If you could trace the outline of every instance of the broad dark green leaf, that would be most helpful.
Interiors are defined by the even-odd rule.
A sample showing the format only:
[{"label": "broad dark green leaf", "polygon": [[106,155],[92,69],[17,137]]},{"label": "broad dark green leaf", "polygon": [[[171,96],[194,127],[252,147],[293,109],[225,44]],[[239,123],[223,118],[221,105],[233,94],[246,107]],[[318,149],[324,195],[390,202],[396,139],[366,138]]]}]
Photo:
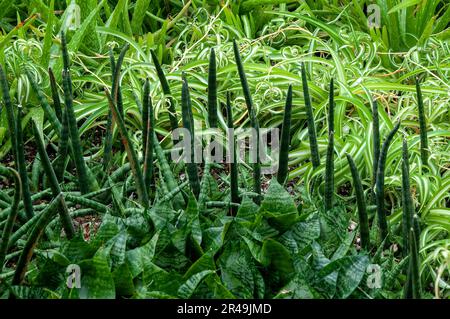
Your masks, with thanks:
[{"label": "broad dark green leaf", "polygon": [[315,214],[311,216],[311,217],[304,221],[298,222],[292,226],[292,228],[284,233],[279,240],[283,245],[287,247],[292,254],[296,254],[301,251],[306,247],[310,245],[313,241],[318,239],[320,235],[320,225],[318,216]]},{"label": "broad dark green leaf", "polygon": [[337,259],[329,263],[319,271],[318,276],[321,277],[325,277],[338,271],[337,282],[337,298],[347,298],[357,287],[361,281],[366,271],[366,269],[369,263],[369,258],[364,255],[356,255],[354,256],[349,256]]},{"label": "broad dark green leaf", "polygon": [[116,297],[114,280],[109,267],[106,255],[101,249],[92,259],[83,261],[79,264],[81,268],[81,288],[79,292],[80,298],[85,299],[112,299]]},{"label": "broad dark green leaf", "polygon": [[298,217],[297,208],[293,199],[285,189],[273,178],[270,183],[268,190],[261,204],[260,213],[267,217],[270,224],[279,229],[284,231],[294,224]]},{"label": "broad dark green leaf", "polygon": [[251,269],[254,267],[253,258],[250,254],[245,244],[241,241],[238,242],[234,241],[232,243],[228,244],[219,258],[218,262],[221,278],[224,285],[232,294],[239,298],[254,298],[255,284],[253,271]]},{"label": "broad dark green leaf", "polygon": [[200,272],[196,273],[190,277],[189,278],[186,282],[182,284],[178,290],[178,296],[185,299],[189,298],[193,294],[195,290],[202,280],[204,280],[206,276],[207,276],[214,273],[214,271],[212,270],[205,270]]},{"label": "broad dark green leaf", "polygon": [[126,259],[128,263],[133,278],[139,275],[144,269],[147,264],[151,263],[155,254],[156,248],[157,243],[159,238],[159,231],[153,235],[152,239],[142,246],[126,252]]},{"label": "broad dark green leaf", "polygon": [[127,264],[123,263],[114,270],[112,274],[114,281],[117,295],[122,296],[132,296],[135,291],[133,280],[133,276]]}]

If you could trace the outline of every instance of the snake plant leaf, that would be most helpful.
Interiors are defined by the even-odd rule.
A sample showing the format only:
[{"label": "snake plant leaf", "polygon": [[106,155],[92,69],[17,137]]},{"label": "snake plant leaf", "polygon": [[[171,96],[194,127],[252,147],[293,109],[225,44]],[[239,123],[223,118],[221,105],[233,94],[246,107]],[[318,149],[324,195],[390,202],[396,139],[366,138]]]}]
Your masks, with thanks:
[{"label": "snake plant leaf", "polygon": [[309,88],[304,64],[302,63],[301,67],[302,85],[304,97],[306,112],[307,114],[308,132],[310,144],[311,161],[314,169],[320,166],[320,160],[317,141],[316,131],[313,111],[310,94],[309,93]]},{"label": "snake plant leaf", "polygon": [[284,112],[283,122],[282,127],[280,144],[279,163],[277,178],[278,182],[283,185],[288,175],[288,165],[290,141],[291,118],[292,104],[292,85],[289,85]]},{"label": "snake plant leaf", "polygon": [[216,268],[213,256],[211,253],[212,252],[208,252],[204,254],[193,263],[186,272],[183,277],[186,280],[192,277],[194,274],[199,273],[205,270],[215,270]]},{"label": "snake plant leaf", "polygon": [[402,150],[402,202],[403,206],[402,217],[402,228],[403,244],[404,256],[408,256],[409,246],[409,232],[411,228],[413,223],[413,218],[415,213],[414,205],[412,199],[410,186],[409,163],[408,147],[406,139],[403,139]]},{"label": "snake plant leaf", "polygon": [[144,282],[148,282],[147,291],[157,292],[159,296],[162,294],[170,297],[168,298],[176,298],[178,295],[179,289],[185,282],[180,274],[173,272],[164,271],[164,270],[154,265],[153,267],[145,270],[147,274],[147,280],[144,280]]},{"label": "snake plant leaf", "polygon": [[369,263],[369,258],[365,255],[357,255],[353,256],[348,256],[340,258],[336,260],[332,261],[320,270],[317,276],[324,277],[328,275],[337,271],[338,272],[336,286],[337,290],[336,293],[336,297],[339,298],[344,299],[350,296],[353,291],[357,288],[364,276],[366,272],[367,267]]},{"label": "snake plant leaf", "polygon": [[79,263],[82,275],[81,280],[80,298],[85,299],[114,299],[116,295],[114,279],[108,264],[107,258],[103,252],[104,248],[101,248],[92,259],[86,260]]},{"label": "snake plant leaf", "polygon": [[16,163],[21,180],[22,186],[22,193],[24,206],[26,215],[29,220],[34,216],[34,210],[32,201],[31,196],[31,192],[29,180],[26,168],[25,152],[24,145],[24,139],[22,125],[22,108],[18,108],[18,111],[16,117],[16,123],[15,127],[17,141],[16,145],[17,149],[17,158]]},{"label": "snake plant leaf", "polygon": [[[55,197],[62,193],[62,191],[58,182],[57,178],[47,154],[45,148],[43,140],[42,141],[37,125],[33,124],[33,128],[35,140],[37,141],[38,150],[42,163],[45,172],[47,176],[50,181],[50,187],[52,190],[52,192]],[[69,239],[75,235],[75,230],[71,219],[69,213],[67,205],[63,197],[61,197],[61,204],[59,210],[59,214],[66,234]]]},{"label": "snake plant leaf", "polygon": [[262,248],[262,264],[267,267],[269,271],[273,277],[277,277],[276,284],[282,286],[283,286],[289,282],[292,278],[294,271],[293,260],[291,255],[287,248],[279,242],[273,239],[268,239],[264,241]]},{"label": "snake plant leaf", "polygon": [[27,240],[19,258],[15,271],[12,283],[14,285],[22,284],[25,278],[26,271],[29,263],[33,255],[35,248],[45,229],[48,224],[53,217],[56,213],[57,208],[60,204],[60,200],[63,195],[59,194],[46,208],[39,216],[39,218],[37,222],[34,226]]},{"label": "snake plant leaf", "polygon": [[319,217],[316,215],[312,216],[306,220],[295,223],[289,230],[282,234],[279,240],[292,254],[296,254],[301,252],[307,247],[314,241],[318,239],[320,235],[320,224]]},{"label": "snake plant leaf", "polygon": [[[238,166],[236,154],[236,145],[234,133],[234,124],[232,111],[231,104],[231,93],[227,90],[226,99],[227,127],[230,133],[229,148],[232,153],[231,161],[230,166],[230,183],[231,191],[230,189],[231,197],[231,201],[234,203],[239,203],[240,201],[238,186],[239,185],[238,176]],[[232,207],[232,212],[235,216],[236,212],[236,209]]]},{"label": "snake plant leaf", "polygon": [[347,154],[347,159],[349,163],[353,181],[353,186],[355,190],[358,210],[359,224],[361,239],[361,246],[367,250],[369,249],[370,243],[369,224],[366,205],[361,179],[356,166],[352,157],[350,154]]},{"label": "snake plant leaf", "polygon": [[223,225],[214,227],[203,228],[203,237],[202,242],[206,252],[217,253],[223,246],[226,239],[227,232],[232,221],[228,221]]},{"label": "snake plant leaf", "polygon": [[248,250],[245,243],[241,241],[229,243],[224,249],[217,262],[221,270],[220,276],[225,287],[234,295],[239,298],[253,298],[254,295],[255,279],[252,269],[254,266],[253,258]]},{"label": "snake plant leaf", "polygon": [[245,196],[237,212],[236,216],[236,220],[240,222],[248,222],[253,223],[257,215],[259,210],[259,206],[252,201],[248,196]]},{"label": "snake plant leaf", "polygon": [[211,48],[208,75],[208,122],[210,128],[217,128],[217,89],[216,68],[216,57],[215,52],[213,48]]},{"label": "snake plant leaf", "polygon": [[[43,93],[42,90],[36,82],[35,78],[27,68],[26,73],[27,77],[30,82],[31,86],[33,90],[37,96],[40,103],[44,111],[47,118],[49,119],[50,123],[58,136],[61,136],[61,129],[62,129],[60,120],[57,115],[59,110],[61,110],[57,108],[58,102],[55,102],[56,109],[55,110],[50,107],[49,103]],[[54,73],[50,73],[50,77],[51,79]],[[53,78],[51,82],[54,83]],[[52,83],[52,87],[55,85]],[[59,101],[59,99],[55,101]]]},{"label": "snake plant leaf", "polygon": [[424,167],[428,167],[429,149],[428,144],[427,127],[427,123],[423,101],[422,93],[420,86],[419,81],[416,77],[415,81],[417,98],[418,110],[419,123],[420,131],[420,151],[422,164]]},{"label": "snake plant leaf", "polygon": [[6,73],[4,70],[2,65],[0,65],[0,84],[4,103],[6,111],[6,116],[10,134],[12,149],[14,158],[17,164],[17,142],[16,131],[15,127],[16,123],[13,105],[12,104],[10,95],[10,91]]},{"label": "snake plant leaf", "polygon": [[[317,289],[329,298],[333,298],[336,293],[336,288],[338,276],[338,271],[335,270],[331,272],[328,272],[321,277],[318,278],[318,281],[315,287]],[[318,277],[317,271],[319,272],[330,263],[330,259],[327,258],[321,246],[318,242],[314,242],[311,244],[312,252],[312,267],[315,272],[315,276]]]},{"label": "snake plant leaf", "polygon": [[187,209],[186,207],[186,216],[188,221],[187,226],[190,232],[192,237],[197,244],[201,246],[202,238],[202,230],[200,225],[199,216],[199,212],[198,208],[197,201],[192,193],[190,193]]},{"label": "snake plant leaf", "polygon": [[168,98],[167,103],[168,108],[169,112],[169,117],[171,125],[171,130],[176,130],[178,127],[178,121],[175,106],[175,102],[171,94],[171,90],[163,70],[159,61],[154,51],[150,50],[153,62],[154,63],[158,78],[159,78],[163,92]]},{"label": "snake plant leaf", "polygon": [[400,120],[397,123],[387,136],[384,142],[380,152],[380,157],[378,163],[376,183],[376,192],[377,214],[378,222],[381,240],[387,237],[389,232],[388,227],[386,216],[384,201],[384,192],[385,168],[388,151],[391,143],[394,137],[400,126]]},{"label": "snake plant leaf", "polygon": [[172,236],[172,243],[181,253],[185,254],[188,243],[188,238],[191,234],[194,241],[197,245],[200,245],[202,240],[202,233],[199,222],[198,209],[197,201],[191,191],[189,197],[188,204],[186,209],[178,219],[177,228],[174,232]]},{"label": "snake plant leaf", "polygon": [[372,100],[372,114],[373,122],[372,120],[373,138],[373,163],[372,167],[373,173],[372,182],[375,186],[377,170],[378,166],[378,162],[380,154],[380,135],[379,118],[378,105],[376,100]]},{"label": "snake plant leaf", "polygon": [[124,121],[108,91],[105,88],[105,92],[108,100],[108,104],[113,116],[118,125],[119,130],[122,138],[122,142],[124,146],[127,153],[127,156],[131,164],[132,171],[135,178],[138,195],[143,206],[146,207],[148,204],[148,194],[144,180],[141,168],[139,164],[138,158],[136,153],[132,142],[128,134]]},{"label": "snake plant leaf", "polygon": [[65,256],[65,259],[69,260],[69,263],[73,263],[75,264],[83,260],[87,259],[91,259],[94,255],[98,248],[93,245],[87,242],[80,236],[76,236],[63,244],[61,248],[61,254]]},{"label": "snake plant leaf", "polygon": [[157,242],[158,242],[160,232],[158,230],[153,236],[146,244],[137,248],[130,250],[126,251],[126,260],[129,266],[131,273],[134,278],[144,271],[146,265],[151,263],[155,254]]},{"label": "snake plant leaf", "polygon": [[185,299],[190,298],[199,284],[209,275],[213,274],[215,272],[212,270],[204,270],[193,275],[184,283],[181,285],[178,291],[178,296]]},{"label": "snake plant leaf", "polygon": [[297,208],[294,201],[287,191],[273,178],[270,183],[269,187],[265,196],[261,204],[260,213],[265,216],[269,219],[269,223],[282,230],[286,230],[296,222],[298,214]]},{"label": "snake plant leaf", "polygon": [[111,247],[110,256],[111,261],[112,265],[112,270],[114,271],[117,267],[121,265],[125,262],[126,254],[126,249],[128,236],[126,232],[125,231],[121,231],[120,233],[110,240],[114,242],[113,243]]},{"label": "snake plant leaf", "polygon": [[189,150],[190,158],[186,158],[186,169],[190,183],[191,189],[197,199],[200,192],[200,183],[198,175],[198,170],[197,165],[195,160],[196,156],[195,153],[196,149],[195,145],[196,141],[195,136],[195,131],[193,119],[191,101],[187,79],[183,72],[182,79],[182,119],[184,128],[189,132],[189,136],[185,136],[184,139],[189,139],[190,151]]},{"label": "snake plant leaf", "polygon": [[21,197],[22,188],[21,183],[20,177],[17,171],[11,168],[7,168],[3,166],[0,166],[0,175],[7,176],[14,180],[14,186],[15,190],[13,200],[11,204],[11,208],[5,225],[3,226],[1,239],[0,242],[0,274],[2,273],[5,257],[9,247],[9,242],[12,231],[17,217],[19,204]]},{"label": "snake plant leaf", "polygon": [[128,297],[132,296],[135,292],[135,286],[133,282],[133,278],[130,270],[127,264],[124,263],[119,266],[112,272],[112,276],[114,281],[114,285],[117,296],[123,296]]}]

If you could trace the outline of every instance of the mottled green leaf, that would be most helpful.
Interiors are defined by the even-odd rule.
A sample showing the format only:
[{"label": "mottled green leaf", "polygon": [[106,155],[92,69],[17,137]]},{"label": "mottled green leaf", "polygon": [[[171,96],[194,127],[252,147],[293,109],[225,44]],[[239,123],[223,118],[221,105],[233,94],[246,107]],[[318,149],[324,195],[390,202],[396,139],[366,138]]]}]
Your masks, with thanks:
[{"label": "mottled green leaf", "polygon": [[369,263],[369,258],[364,255],[356,255],[354,256],[349,256],[338,259],[331,262],[321,269],[317,276],[324,277],[336,272],[338,272],[337,281],[337,298],[347,298],[357,287],[361,281],[366,271],[366,269]]},{"label": "mottled green leaf", "polygon": [[114,281],[115,285],[116,293],[121,296],[132,296],[135,291],[132,274],[127,264],[123,263],[114,270],[112,274]]},{"label": "mottled green leaf", "polygon": [[93,259],[87,260],[80,263],[81,271],[81,288],[79,294],[81,299],[112,299],[116,297],[114,280],[110,270],[106,256],[100,252],[95,255]]},{"label": "mottled green leaf", "polygon": [[279,229],[283,230],[287,230],[290,226],[296,222],[298,215],[297,208],[293,199],[289,194],[275,179],[271,180],[269,188],[261,204],[260,213],[267,217],[270,224]]},{"label": "mottled green leaf", "polygon": [[184,283],[182,284],[178,290],[178,296],[185,299],[189,298],[193,293],[202,280],[207,276],[215,272],[212,270],[204,270],[193,275]]},{"label": "mottled green leaf", "polygon": [[283,245],[287,247],[292,254],[296,254],[301,251],[306,247],[310,245],[313,241],[318,239],[320,235],[320,225],[318,216],[315,214],[309,218],[305,221],[298,222],[292,226],[292,228],[284,233],[279,240]]},{"label": "mottled green leaf", "polygon": [[159,237],[159,231],[153,235],[151,240],[142,246],[126,252],[126,259],[130,268],[130,271],[133,277],[133,278],[140,274],[144,269],[145,265],[151,263],[155,254],[156,247]]}]

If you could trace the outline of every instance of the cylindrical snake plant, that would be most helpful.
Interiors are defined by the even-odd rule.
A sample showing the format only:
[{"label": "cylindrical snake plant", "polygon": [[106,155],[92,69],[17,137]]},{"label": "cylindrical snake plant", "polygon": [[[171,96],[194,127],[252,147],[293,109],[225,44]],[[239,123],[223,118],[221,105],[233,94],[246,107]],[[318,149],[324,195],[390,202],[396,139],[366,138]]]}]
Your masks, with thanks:
[{"label": "cylindrical snake plant", "polygon": [[[105,133],[104,144],[103,166],[103,170],[107,173],[111,161],[112,155],[113,133],[113,122],[112,111],[108,108],[108,113]],[[109,50],[109,52],[111,75],[112,82],[114,82],[115,76],[115,71],[116,67],[114,53],[111,47]],[[113,84],[111,89],[113,91]]]},{"label": "cylindrical snake plant", "polygon": [[[378,163],[376,185],[376,197],[377,211],[378,223],[380,234],[380,240],[383,241],[388,235],[388,228],[384,203],[384,183],[385,165],[387,157],[388,150],[396,132],[397,132],[400,126],[400,120],[389,133],[386,138],[381,149]],[[385,242],[388,243],[389,239]]]},{"label": "cylindrical snake plant", "polygon": [[145,158],[147,141],[148,129],[148,119],[149,113],[148,115],[149,109],[148,100],[150,97],[150,84],[148,78],[147,78],[144,83],[143,89],[142,106],[141,115],[142,113],[142,137],[143,141],[142,146],[142,157]]},{"label": "cylindrical snake plant", "polygon": [[176,130],[178,127],[178,121],[176,113],[175,105],[175,101],[171,95],[170,87],[161,66],[159,61],[154,51],[150,50],[152,58],[158,77],[160,81],[163,93],[168,98],[167,102],[169,113],[169,118],[171,125],[171,130]]},{"label": "cylindrical snake plant", "polygon": [[[45,145],[34,122],[33,125],[34,137],[36,142],[39,155],[41,159],[42,165],[46,174],[49,179],[50,183],[50,187],[55,198],[62,192],[58,180],[54,171],[47,153],[45,149]],[[58,209],[64,230],[66,234],[69,239],[73,238],[75,234],[75,230],[72,223],[67,206],[64,200],[64,197],[61,197],[61,202],[60,209]]]},{"label": "cylindrical snake plant", "polygon": [[409,231],[409,265],[407,275],[407,281],[404,287],[404,299],[420,299],[422,287],[421,286],[420,272],[419,270],[420,266],[419,247],[419,243],[417,240],[417,236],[413,227]]},{"label": "cylindrical snake plant", "polygon": [[328,122],[328,141],[326,158],[325,177],[324,195],[325,201],[324,205],[327,212],[333,208],[334,192],[334,83],[332,78],[330,84],[329,99]]},{"label": "cylindrical snake plant", "polygon": [[378,166],[378,162],[380,154],[380,139],[379,120],[378,105],[376,100],[372,100],[372,118],[373,140],[373,163],[372,167],[373,171],[372,184],[374,187],[376,180]]},{"label": "cylindrical snake plant", "polygon": [[208,122],[210,128],[217,128],[217,91],[216,68],[216,59],[215,52],[213,48],[211,48],[209,64],[208,77]]},{"label": "cylindrical snake plant", "polygon": [[6,74],[3,69],[3,67],[0,63],[0,82],[3,99],[6,111],[7,122],[9,127],[9,132],[13,156],[16,162],[17,167],[17,146],[16,127],[15,129],[16,123],[14,111],[11,100],[9,90],[9,86],[7,81]]},{"label": "cylindrical snake plant", "polygon": [[[153,182],[153,158],[154,148],[153,146],[154,142],[153,138],[154,132],[154,114],[152,102],[149,91],[149,83],[148,78],[144,86],[143,107],[143,126],[145,127],[144,152],[144,181],[150,196],[150,194],[155,194],[152,190]],[[144,111],[146,108],[145,115],[144,117]]]},{"label": "cylindrical snake plant", "polygon": [[65,106],[67,110],[67,118],[69,126],[70,136],[74,157],[75,166],[77,171],[80,191],[84,194],[98,189],[98,185],[95,179],[90,172],[89,172],[83,157],[82,147],[81,145],[75,113],[73,107],[72,84],[70,75],[69,58],[67,50],[67,46],[64,33],[62,31],[61,36],[63,62],[63,83]]},{"label": "cylindrical snake plant", "polygon": [[61,136],[58,143],[58,154],[57,159],[58,157],[57,164],[55,170],[56,175],[59,181],[62,182],[64,177],[64,173],[66,168],[66,164],[69,152],[69,148],[70,144],[69,138],[70,132],[68,120],[67,108],[64,108],[62,112],[62,121]]},{"label": "cylindrical snake plant", "polygon": [[109,107],[112,113],[114,120],[117,124],[121,136],[122,144],[124,145],[127,155],[129,161],[130,161],[132,172],[134,176],[135,180],[137,193],[141,203],[144,207],[148,207],[148,194],[144,180],[141,168],[139,164],[138,157],[134,149],[133,144],[128,134],[124,121],[107,89],[105,87],[105,93],[107,97]]},{"label": "cylindrical snake plant", "polygon": [[182,119],[184,128],[188,131],[190,136],[182,138],[190,140],[190,151],[189,149],[190,158],[186,159],[187,160],[186,164],[187,172],[190,183],[191,189],[197,200],[200,192],[200,183],[199,181],[197,164],[195,162],[195,134],[193,124],[193,119],[191,102],[188,84],[185,74],[183,72],[182,79],[182,99],[181,103],[182,109]]},{"label": "cylindrical snake plant", "polygon": [[360,176],[357,169],[356,165],[351,155],[347,153],[347,158],[350,168],[352,176],[353,182],[353,186],[355,190],[357,205],[358,209],[359,227],[361,242],[361,247],[367,251],[369,250],[370,246],[370,239],[369,224],[367,212],[366,203],[364,196],[364,192]]},{"label": "cylindrical snake plant", "polygon": [[22,193],[25,211],[27,218],[30,219],[34,216],[34,212],[33,205],[31,198],[31,194],[29,182],[28,177],[25,157],[23,136],[22,127],[22,108],[18,108],[15,129],[16,127],[17,149],[17,161],[18,171],[21,179],[22,185]]},{"label": "cylindrical snake plant", "polygon": [[36,82],[33,75],[31,74],[29,70],[26,70],[26,74],[28,78],[32,88],[36,95],[41,105],[44,112],[56,134],[60,137],[61,135],[61,125],[60,121],[57,116],[54,109],[52,109],[42,91],[42,90]]},{"label": "cylindrical snake plant", "polygon": [[[227,90],[226,99],[227,121],[227,126],[230,133],[229,139],[229,152],[232,154],[230,159],[230,182],[231,202],[236,204],[240,203],[239,193],[238,186],[238,166],[236,154],[236,145],[234,133],[234,127],[232,110],[231,105],[231,93]],[[232,205],[231,209],[234,216],[237,211],[236,207]]]},{"label": "cylindrical snake plant", "polygon": [[314,117],[312,106],[307,79],[305,67],[302,61],[301,68],[301,72],[303,92],[307,118],[308,132],[310,145],[311,159],[312,165],[314,169],[318,168],[320,165],[320,161],[317,140]]},{"label": "cylindrical snake plant", "polygon": [[31,259],[33,255],[34,249],[38,241],[42,235],[47,225],[51,220],[56,213],[57,208],[58,208],[61,201],[62,194],[59,194],[44,210],[39,216],[39,219],[33,228],[22,250],[22,252],[17,263],[14,275],[12,282],[13,285],[19,285],[23,282],[28,264]]},{"label": "cylindrical snake plant", "polygon": [[[217,107],[217,90],[216,67],[216,59],[215,52],[213,48],[211,48],[210,53],[209,65],[208,74],[208,98],[207,102],[208,106],[208,121],[209,128],[216,129],[218,120]],[[210,176],[210,171],[212,163],[209,156],[205,156],[205,162],[203,171],[203,175],[200,181],[200,192],[198,198],[198,206],[200,213],[206,209],[206,201],[208,193],[211,175]],[[213,146],[214,140],[215,138],[214,133],[210,136],[209,135],[208,147]],[[212,151],[214,149],[215,152],[215,148],[209,150]]]},{"label": "cylindrical snake plant", "polygon": [[58,92],[57,84],[56,81],[52,68],[49,68],[48,71],[52,96],[54,108],[57,117],[60,122],[62,121],[62,110],[60,98]]},{"label": "cylindrical snake plant", "polygon": [[291,119],[292,101],[292,95],[293,97],[292,89],[292,85],[289,85],[287,94],[281,133],[280,149],[279,156],[279,163],[278,167],[277,180],[282,186],[286,181],[288,174],[288,164],[289,156],[290,136]]},{"label": "cylindrical snake plant", "polygon": [[409,236],[410,230],[412,226],[414,213],[414,209],[413,202],[411,196],[410,184],[409,175],[409,164],[408,147],[406,139],[403,139],[402,150],[402,195],[403,205],[402,224],[403,246],[403,256],[407,256],[409,249]]},{"label": "cylindrical snake plant", "polygon": [[0,175],[10,177],[14,180],[14,196],[10,207],[10,211],[5,224],[2,234],[0,244],[0,275],[2,272],[3,266],[5,259],[6,254],[8,250],[10,237],[18,214],[18,208],[21,197],[21,192],[22,192],[20,176],[16,170],[2,166],[0,166]]},{"label": "cylindrical snake plant", "polygon": [[422,164],[426,168],[428,165],[428,159],[429,155],[428,150],[428,144],[427,129],[425,113],[420,85],[418,80],[416,77],[415,81],[417,97],[418,107],[418,112],[420,131],[420,151]]},{"label": "cylindrical snake plant", "polygon": [[259,204],[261,201],[261,174],[260,149],[259,124],[256,117],[256,113],[253,106],[253,101],[250,92],[244,68],[241,58],[236,40],[233,40],[233,47],[236,64],[243,91],[248,113],[250,120],[250,122],[256,136],[256,147],[251,151],[256,155],[254,161],[253,168],[254,190],[255,193],[259,195],[254,198],[256,204]]}]

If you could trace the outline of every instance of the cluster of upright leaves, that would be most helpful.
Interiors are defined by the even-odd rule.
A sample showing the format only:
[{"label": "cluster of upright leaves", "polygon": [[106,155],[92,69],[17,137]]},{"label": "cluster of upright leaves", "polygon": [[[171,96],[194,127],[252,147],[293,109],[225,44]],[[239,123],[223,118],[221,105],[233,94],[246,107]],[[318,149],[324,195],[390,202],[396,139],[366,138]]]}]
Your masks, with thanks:
[{"label": "cluster of upright leaves", "polygon": [[[408,148],[406,140],[404,140],[402,154],[402,203],[403,207],[402,222],[402,249],[403,259],[397,265],[391,261],[389,265],[383,264],[386,274],[382,292],[378,291],[375,295],[385,293],[392,288],[399,274],[406,269],[407,279],[404,289],[403,298],[420,298],[422,294],[419,267],[420,263],[419,246],[419,238],[420,232],[419,219],[415,213],[410,188]],[[390,232],[385,207],[385,199],[384,186],[386,159],[390,145],[400,127],[400,122],[396,123],[394,127],[388,134],[380,149],[380,136],[379,119],[377,101],[372,101],[373,127],[374,136],[373,141],[373,182],[375,190],[376,217],[377,223],[374,228],[379,230],[378,250],[373,258],[374,262],[379,262],[381,253],[394,237]],[[326,214],[334,211],[333,199],[334,195],[334,141],[333,137],[334,125],[333,121],[334,115],[333,80],[331,80],[329,94],[328,129],[328,143],[325,164],[324,199],[323,206]],[[358,169],[351,155],[347,153],[347,158],[352,176],[358,214],[360,244],[364,251],[369,252],[372,248],[370,232],[370,223],[367,211],[365,195]],[[311,160],[313,169],[317,169],[320,163],[314,121],[313,111],[309,94],[308,84],[304,66],[302,63],[302,78],[310,144]],[[428,142],[423,104],[420,87],[416,79],[416,87],[418,103],[420,131],[420,147],[422,163],[426,168],[428,164]],[[290,115],[290,106],[286,103],[284,126],[286,122],[286,114]],[[322,226],[321,230],[327,229]]]},{"label": "cluster of upright leaves", "polygon": [[[53,199],[38,215],[30,214],[21,227],[12,234],[12,225],[18,213],[17,197],[23,193],[25,210],[27,200],[34,211],[31,192],[26,200],[21,173],[27,178],[23,155],[23,141],[20,125],[21,111],[16,115],[12,111],[7,82],[2,70],[1,77],[3,94],[14,136],[13,150],[18,170],[14,199],[6,199],[13,204],[8,212],[1,243],[0,261],[5,261],[8,248],[27,234],[7,293],[19,297],[28,296],[33,293],[66,298],[112,298],[116,297],[177,298],[345,298],[359,295],[357,288],[363,285],[371,247],[367,212],[361,181],[354,160],[348,155],[357,201],[362,252],[355,247],[356,230],[348,231],[351,217],[335,198],[334,183],[334,82],[330,83],[328,118],[328,143],[325,165],[323,206],[301,210],[283,186],[287,179],[293,87],[288,88],[281,138],[278,178],[272,180],[266,194],[262,194],[258,138],[256,163],[253,168],[254,201],[243,195],[239,188],[236,159],[230,167],[230,193],[221,191],[210,173],[211,163],[206,163],[201,180],[194,156],[194,124],[188,83],[184,73],[182,79],[182,124],[190,134],[190,162],[185,164],[189,182],[179,185],[155,134],[153,108],[149,93],[149,80],[144,83],[142,106],[142,161],[138,155],[126,127],[119,80],[121,65],[128,46],[123,48],[116,62],[111,52],[112,88],[105,90],[109,111],[104,149],[105,154],[102,174],[94,175],[84,158],[74,111],[68,53],[65,38],[62,33],[64,109],[61,105],[53,73],[49,71],[54,108],[50,107],[38,86],[33,87],[52,126],[60,138],[57,159],[52,163],[47,155],[45,141],[35,125],[33,129],[42,168],[46,176],[44,184],[49,186]],[[419,298],[421,289],[418,268],[418,226],[409,192],[409,171],[406,145],[403,154],[403,188],[404,210],[403,248],[405,252],[401,266],[409,259],[405,297]],[[384,206],[384,169],[389,146],[399,127],[398,123],[386,138],[374,164],[378,226],[382,238],[381,251],[388,239],[388,228]],[[57,238],[59,223],[63,226],[67,238],[59,251],[50,255],[38,254],[34,263],[39,271],[29,275],[29,291],[22,285],[39,239],[44,235],[51,239]],[[321,166],[314,123],[314,118],[305,69],[302,64],[303,93],[306,107],[312,166],[316,169]],[[72,217],[102,213],[102,225],[95,238],[87,242],[73,229]],[[211,50],[208,85],[208,125],[216,129],[218,120],[215,51]],[[258,132],[259,126],[237,44],[233,42],[236,63],[252,127]],[[129,162],[109,175],[115,125]],[[81,288],[68,288],[65,276],[66,268],[73,264],[79,265],[83,274]],[[153,58],[164,93],[170,95],[170,89],[154,52]],[[389,267],[391,271],[385,287],[391,286],[402,269],[399,264]],[[229,91],[226,104],[229,129],[234,127]],[[79,192],[75,194],[59,185],[68,178]],[[155,183],[154,155],[159,168],[159,186]],[[76,177],[65,170],[69,162],[75,168]],[[171,125],[178,127],[175,110],[171,118]],[[79,205],[83,208],[69,213],[68,206]],[[39,286],[50,287],[46,293],[34,288]],[[133,192],[138,194],[139,205],[133,202]],[[374,125],[378,118],[374,103]],[[98,180],[104,181],[103,189],[98,186]],[[13,173],[4,169],[1,174]],[[379,259],[377,251],[373,260]]]},{"label": "cluster of upright leaves", "polygon": [[[87,243],[79,235],[65,242],[56,254],[39,256],[35,262],[40,272],[28,278],[32,287],[42,286],[47,287],[47,298],[51,295],[63,298],[114,298],[121,297],[144,298],[346,298],[351,296],[362,282],[369,259],[368,255],[358,253],[352,244],[355,234],[350,233],[339,241],[325,242],[331,236],[322,232],[336,232],[333,221],[316,213],[303,215],[299,214],[293,199],[274,178],[259,206],[248,198],[244,198],[235,217],[230,217],[227,207],[207,209],[206,214],[199,213],[198,202],[191,192],[185,209],[176,212],[167,202],[158,203],[146,211],[142,209],[126,210],[125,215],[120,216],[116,213],[107,213],[96,236]],[[81,289],[67,287],[66,270],[71,263],[81,267]],[[208,189],[208,197],[220,200],[224,197],[214,182]],[[17,297],[23,297],[25,292],[18,290],[16,283],[11,290]],[[339,229],[347,227],[349,217],[342,219]]]}]

